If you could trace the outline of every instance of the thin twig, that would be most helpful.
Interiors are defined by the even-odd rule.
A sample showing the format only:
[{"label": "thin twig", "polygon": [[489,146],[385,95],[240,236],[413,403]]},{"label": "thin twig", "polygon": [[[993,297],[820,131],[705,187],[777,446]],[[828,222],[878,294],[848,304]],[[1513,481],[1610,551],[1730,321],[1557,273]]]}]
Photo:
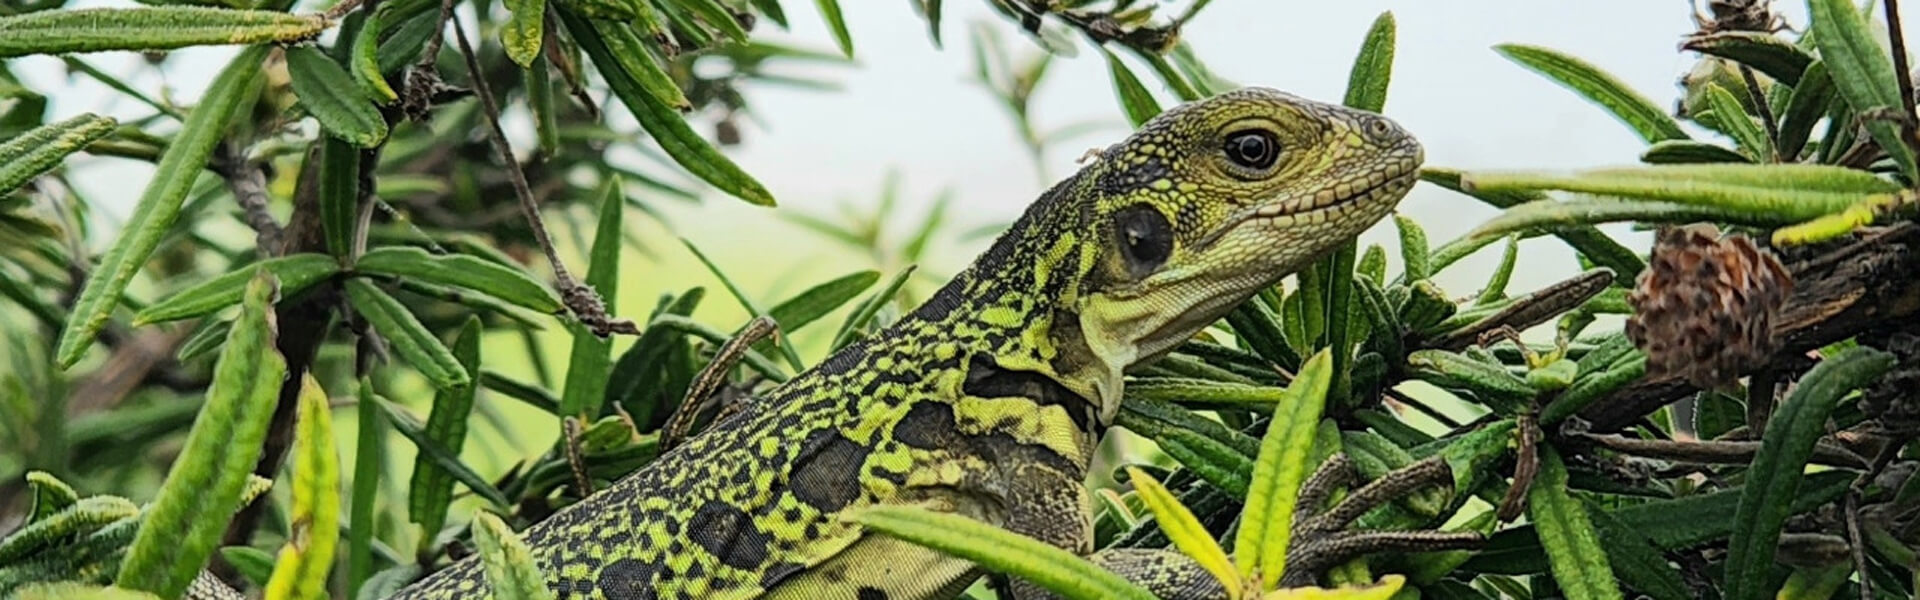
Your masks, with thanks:
[{"label": "thin twig", "polygon": [[[1911,128],[1916,121],[1914,87],[1911,74],[1907,62],[1908,58],[1904,46],[1904,36],[1899,15],[1897,0],[1884,0],[1884,10],[1889,36],[1894,69],[1902,103],[1900,110]],[[1908,144],[1914,143],[1909,135]]]},{"label": "thin twig", "polygon": [[272,215],[268,206],[269,201],[264,166],[251,164],[237,148],[228,145],[216,168],[224,178],[231,192],[242,209],[245,222],[256,232],[256,240],[260,253],[264,256],[277,256],[281,249],[282,227]]},{"label": "thin twig", "polygon": [[[1710,441],[1700,442],[1649,440],[1610,435],[1580,434],[1576,438],[1620,453],[1644,458],[1710,464],[1745,464],[1751,462],[1761,447],[1761,441]],[[1828,442],[1820,441],[1815,444],[1810,463],[1852,469],[1867,469],[1871,466],[1865,458]]]},{"label": "thin twig", "polygon": [[597,292],[573,278],[557,252],[530,188],[499,123],[499,108],[485,79],[485,73],[465,34],[463,25],[454,18],[454,36],[469,72],[474,93],[481,101],[488,140],[505,171],[533,235],[555,274],[556,285],[567,305],[577,318],[597,335],[604,337],[613,333],[638,334],[639,328],[630,321],[611,317]]},{"label": "thin twig", "polygon": [[1408,406],[1424,414],[1451,429],[1458,428],[1461,424],[1455,419],[1441,413],[1436,409],[1412,398],[1404,393],[1392,388],[1387,388],[1382,391],[1397,403]]},{"label": "thin twig", "polygon": [[1872,582],[1865,553],[1864,543],[1859,520],[1859,505],[1860,491],[1856,488],[1850,488],[1844,497],[1843,510],[1850,551],[1854,568],[1859,575],[1858,583],[1862,600],[1871,600],[1875,598]]},{"label": "thin twig", "polygon": [[753,319],[735,336],[720,347],[711,361],[695,377],[676,411],[671,415],[664,426],[658,443],[660,451],[664,453],[686,438],[699,414],[704,412],[709,400],[726,380],[728,374],[738,366],[752,346],[765,339],[778,336],[778,325],[771,317],[761,316]]},{"label": "thin twig", "polygon": [[1749,66],[1741,63],[1740,70],[1746,85],[1748,93],[1765,128],[1770,144],[1773,149],[1772,154],[1776,160],[1792,160],[1792,158],[1780,156],[1778,146],[1780,135],[1773,113],[1755,75]]},{"label": "thin twig", "polygon": [[[452,12],[456,0],[441,0],[435,30],[436,34],[429,38],[420,58],[417,68],[423,70],[432,71],[442,47],[445,28],[449,21],[453,21]],[[462,42],[464,45],[464,33],[461,31]],[[478,78],[478,70],[474,69],[475,77]],[[459,23],[455,21],[456,31],[458,31]]]}]

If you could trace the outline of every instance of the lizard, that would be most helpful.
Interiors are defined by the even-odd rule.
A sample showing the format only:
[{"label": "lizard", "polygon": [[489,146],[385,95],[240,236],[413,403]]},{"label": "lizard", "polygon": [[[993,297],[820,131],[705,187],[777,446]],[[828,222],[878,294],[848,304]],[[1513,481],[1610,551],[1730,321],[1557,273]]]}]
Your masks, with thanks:
[{"label": "lizard", "polygon": [[[669,600],[944,600],[956,597],[983,574],[972,562],[861,528],[839,517],[875,504],[912,505],[974,518],[1073,551],[1169,600],[1224,600],[1225,588],[1194,561],[1172,550],[1114,549],[1092,552],[1090,497],[1084,484],[1095,446],[1119,409],[1127,371],[1163,356],[1255,293],[1276,284],[1382,219],[1412,187],[1425,154],[1419,142],[1392,120],[1377,114],[1251,86],[1170,108],[1120,142],[1098,151],[1075,173],[1047,190],[972,264],[902,318],[727,413],[645,466],[521,532],[556,599]],[[392,600],[483,598],[491,593],[478,556],[469,556],[399,590]],[[195,600],[238,600],[240,594],[202,571],[186,595]],[[1052,599],[1048,591],[1015,578],[1009,587],[1014,600]],[[106,529],[131,531],[131,520]]]},{"label": "lizard", "polygon": [[[1222,586],[1190,559],[1168,550],[1091,551],[1090,499],[1084,484],[1095,444],[1119,409],[1127,370],[1163,356],[1253,294],[1300,270],[1385,217],[1412,187],[1425,154],[1421,143],[1394,121],[1376,113],[1315,101],[1268,88],[1246,87],[1167,109],[1042,194],[985,252],[913,311],[762,395],[630,475],[531,526],[522,534],[557,598],[935,600],[955,597],[982,574],[977,564],[860,528],[838,516],[878,504],[913,505],[981,520],[1084,555],[1166,598],[1225,598]],[[489,591],[478,557],[467,557],[399,591],[393,600],[435,600],[484,596]],[[1035,585],[1014,581],[1016,599],[1051,597]]]}]

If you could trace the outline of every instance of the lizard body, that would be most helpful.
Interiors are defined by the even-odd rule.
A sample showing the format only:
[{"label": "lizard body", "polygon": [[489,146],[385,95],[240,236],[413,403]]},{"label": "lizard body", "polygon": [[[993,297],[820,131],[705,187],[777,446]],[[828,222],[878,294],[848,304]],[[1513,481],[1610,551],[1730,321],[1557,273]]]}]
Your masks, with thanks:
[{"label": "lizard body", "polygon": [[[558,598],[928,600],[954,597],[980,574],[972,563],[861,529],[835,518],[848,510],[876,504],[910,504],[977,518],[1086,555],[1092,549],[1085,477],[1099,433],[1119,404],[1124,370],[1165,353],[1260,289],[1272,285],[1384,217],[1411,186],[1424,154],[1416,140],[1382,116],[1250,87],[1171,109],[1044,194],[990,249],[919,308],[867,339],[846,348],[611,486],[534,525],[523,534]],[[1221,589],[1190,562],[1170,553],[1115,551],[1095,559],[1167,596],[1210,597]],[[468,558],[401,591],[395,600],[482,597],[487,585],[476,558]],[[1016,595],[1043,597],[1042,591],[1017,585]]]}]

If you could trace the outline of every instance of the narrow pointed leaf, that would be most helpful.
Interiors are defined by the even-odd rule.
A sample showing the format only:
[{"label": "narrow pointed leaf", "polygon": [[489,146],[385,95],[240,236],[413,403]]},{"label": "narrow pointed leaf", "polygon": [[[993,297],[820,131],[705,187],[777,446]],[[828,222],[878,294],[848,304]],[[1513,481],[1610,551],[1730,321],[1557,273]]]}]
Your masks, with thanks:
[{"label": "narrow pointed leaf", "polygon": [[[588,329],[584,324],[575,322],[567,324],[573,339],[560,405],[562,417],[589,419],[599,416],[605,398],[611,361],[611,339],[601,337]],[[609,179],[600,191],[599,220],[589,253],[589,267],[583,282],[599,293],[606,307],[616,306],[622,248],[621,237],[625,198],[620,176]]]},{"label": "narrow pointed leaf", "polygon": [[881,273],[871,270],[863,270],[840,277],[815,286],[771,308],[768,313],[778,324],[782,331],[789,334],[840,308],[877,283]]},{"label": "narrow pointed leaf", "polygon": [[1733,210],[1759,218],[1802,220],[1838,212],[1869,195],[1897,192],[1899,185],[1863,171],[1828,165],[1795,164],[1746,165],[1713,164],[1709,165],[1662,165],[1638,167],[1595,169],[1566,174],[1539,172],[1486,172],[1466,174],[1463,184],[1467,190],[1498,192],[1553,190],[1692,204]]},{"label": "narrow pointed leaf", "polygon": [[1765,161],[1770,159],[1773,153],[1772,141],[1757,121],[1742,108],[1739,100],[1728,90],[1710,81],[1707,85],[1706,99],[1713,112],[1722,132],[1733,138],[1738,146],[1751,158],[1758,161]]},{"label": "narrow pointed leaf", "polygon": [[249,10],[188,6],[93,8],[39,11],[0,18],[0,59],[36,54],[56,55],[121,50],[168,50],[192,46],[276,43],[293,43],[313,39],[331,24],[320,15],[295,15],[277,11]]},{"label": "narrow pointed leaf", "polygon": [[378,9],[368,14],[360,30],[356,33],[352,42],[348,67],[357,84],[373,99],[382,104],[389,104],[398,99],[397,93],[385,79],[378,60],[381,36],[388,27],[402,24],[393,22],[398,11],[383,3]]},{"label": "narrow pointed leaf", "polygon": [[1153,514],[1158,524],[1177,548],[1218,579],[1231,597],[1240,597],[1242,593],[1242,578],[1223,549],[1189,509],[1173,496],[1162,484],[1140,469],[1130,466],[1125,469],[1141,500]]},{"label": "narrow pointed leaf", "polygon": [[474,516],[474,541],[483,564],[485,576],[493,597],[499,600],[547,600],[554,597],[539,569],[528,546],[498,517],[489,512],[481,511]]},{"label": "narrow pointed leaf", "polygon": [[1715,144],[1688,140],[1664,140],[1651,145],[1641,154],[1640,159],[1643,163],[1652,164],[1736,163],[1752,163],[1753,159],[1736,151]]},{"label": "narrow pointed leaf", "polygon": [[1351,68],[1344,102],[1346,106],[1377,113],[1383,111],[1390,81],[1395,50],[1396,23],[1392,14],[1389,10],[1380,14],[1371,26],[1362,47]]},{"label": "narrow pointed leaf", "polygon": [[1070,600],[1155,600],[1155,596],[1145,590],[1067,550],[956,514],[933,511],[922,507],[882,505],[858,510],[842,518],[872,530],[972,561],[990,570],[1020,577]]},{"label": "narrow pointed leaf", "polygon": [[339,264],[334,258],[321,254],[304,253],[271,258],[253,263],[180,291],[142,310],[133,317],[133,324],[137,326],[207,315],[240,303],[247,288],[258,269],[265,269],[274,276],[280,287],[279,294],[285,297],[291,297],[339,272]]},{"label": "narrow pointed leaf", "polygon": [[[1852,0],[1810,0],[1811,31],[1821,56],[1831,73],[1833,82],[1856,114],[1866,114],[1877,109],[1898,109],[1903,115],[1912,113],[1902,103],[1890,57]],[[1920,172],[1916,168],[1916,159],[1910,143],[1900,132],[1900,128],[1890,120],[1867,120],[1868,132],[1892,158],[1909,181],[1920,181]]]},{"label": "narrow pointed leaf", "polygon": [[1778,147],[1779,154],[1785,160],[1798,160],[1807,143],[1812,130],[1821,119],[1827,116],[1836,93],[1834,83],[1824,62],[1817,60],[1808,66],[1799,84],[1795,86],[1781,118]]},{"label": "narrow pointed leaf", "polygon": [[[732,279],[713,262],[690,241],[682,238],[683,244],[723,285],[746,310],[754,317],[769,316],[769,313],[759,308]],[[782,336],[777,345],[790,366],[796,371],[802,370],[804,365],[789,338]]]},{"label": "narrow pointed leaf", "polygon": [[321,145],[318,155],[318,201],[321,224],[328,253],[337,258],[348,259],[357,247],[360,206],[362,198],[360,170],[362,150],[345,141],[329,135],[316,142]]},{"label": "narrow pointed leaf", "polygon": [[1677,122],[1664,110],[1613,76],[1579,59],[1548,48],[1515,44],[1496,45],[1495,50],[1510,59],[1553,80],[1606,109],[1650,143],[1664,140],[1688,138]]},{"label": "narrow pointed leaf", "polygon": [[1815,60],[1811,54],[1797,45],[1772,33],[1748,31],[1724,31],[1690,38],[1680,48],[1728,59],[1748,66],[1789,86],[1799,86],[1809,65]]},{"label": "narrow pointed leaf", "polygon": [[465,254],[432,254],[421,248],[409,246],[388,246],[369,251],[355,262],[354,268],[357,272],[397,277],[478,292],[524,308],[550,314],[561,311],[564,307],[559,298],[550,287],[536,280],[528,273],[496,262]]},{"label": "narrow pointed leaf", "polygon": [[1758,600],[1766,596],[1765,585],[1785,523],[1792,512],[1792,501],[1805,476],[1806,465],[1819,438],[1826,434],[1826,423],[1838,401],[1857,388],[1870,384],[1896,363],[1893,354],[1858,345],[1821,362],[1803,376],[1767,423],[1761,446],[1752,463],[1733,521],[1734,527],[1728,546],[1723,597],[1727,600]]},{"label": "narrow pointed leaf", "polygon": [[371,395],[370,403],[378,410],[383,422],[393,426],[394,430],[413,443],[422,460],[435,462],[456,480],[467,487],[479,497],[491,503],[496,507],[505,507],[511,504],[503,492],[461,461],[458,456],[429,437],[417,419],[378,395]]},{"label": "narrow pointed leaf", "polygon": [[1102,48],[1117,95],[1130,122],[1136,128],[1160,113],[1162,109],[1150,92],[1119,58],[1106,49]]},{"label": "narrow pointed leaf", "polygon": [[[408,513],[410,521],[422,526],[422,550],[426,551],[444,524],[447,511],[452,499],[453,476],[435,461],[422,461],[413,470],[408,496]],[[477,393],[478,385],[442,391],[437,393],[424,430],[426,436],[456,456],[461,452],[466,440],[469,418]],[[471,373],[479,373],[481,326],[478,317],[469,317],[454,343],[453,352],[457,360]]]},{"label": "narrow pointed leaf", "polygon": [[852,39],[840,7],[838,0],[816,0],[816,5],[829,28],[839,49],[848,58],[852,58],[854,54]]},{"label": "narrow pointed leaf", "polygon": [[693,175],[736,197],[753,204],[771,206],[775,203],[773,196],[761,184],[718,151],[686,123],[674,106],[659,99],[653,87],[646,85],[645,79],[623,64],[621,56],[633,56],[617,51],[618,47],[640,48],[640,43],[629,29],[618,27],[597,27],[586,19],[564,10],[558,11],[570,34],[599,70],[613,92],[628,108],[640,124],[671,158]]},{"label": "narrow pointed leaf", "polygon": [[290,540],[282,549],[266,588],[265,599],[270,600],[326,599],[326,585],[340,531],[340,469],[334,439],[328,396],[310,371],[304,377],[298,398],[296,428],[293,452],[293,478]]},{"label": "narrow pointed leaf", "polygon": [[[1554,234],[1598,265],[1613,269],[1620,280],[1633,281],[1645,266],[1645,262],[1637,252],[1624,246],[1596,228],[1585,225],[1573,225],[1555,229]],[[1423,168],[1420,175],[1421,180],[1473,197],[1493,206],[1504,209],[1532,202],[1544,201],[1546,197],[1542,192],[1490,192],[1466,189],[1462,184],[1463,175],[1458,171],[1435,168]],[[1430,267],[1435,273],[1467,255],[1462,253],[1443,258],[1437,250],[1429,256]]]},{"label": "narrow pointed leaf", "polygon": [[449,349],[400,302],[363,278],[349,278],[345,284],[346,294],[354,309],[383,337],[387,340],[395,352],[424,376],[436,389],[449,390],[472,385],[472,377],[461,365]]},{"label": "narrow pointed leaf", "polygon": [[372,99],[346,72],[338,63],[314,47],[297,46],[284,49],[293,89],[307,112],[316,118],[328,133],[363,148],[373,148],[386,138],[389,129]]},{"label": "narrow pointed leaf", "polygon": [[[145,191],[112,247],[90,274],[61,334],[55,360],[60,369],[69,368],[81,359],[116,308],[126,287],[173,225],[189,190],[232,120],[244,109],[243,100],[256,89],[268,47],[255,46],[242,51],[218,74],[180,128],[182,132],[169,143]],[[11,37],[0,32],[0,40]]]},{"label": "narrow pointed leaf", "polygon": [[285,361],[275,348],[274,282],[263,268],[250,282],[242,302],[242,311],[216,365],[203,407],[127,551],[114,584],[120,587],[150,592],[165,597],[180,597],[213,555],[230,518],[243,506],[242,496],[259,455],[287,368]]},{"label": "narrow pointed leaf", "polygon": [[831,351],[836,351],[857,339],[861,330],[867,326],[887,303],[891,302],[898,292],[910,278],[917,267],[910,265],[894,276],[882,290],[861,303],[843,323],[836,333],[830,347]]},{"label": "narrow pointed leaf", "polygon": [[1287,397],[1275,406],[1274,416],[1263,439],[1234,548],[1235,561],[1243,574],[1259,573],[1267,590],[1275,587],[1284,571],[1292,532],[1293,514],[1300,487],[1311,466],[1305,463],[1311,452],[1332,378],[1330,354],[1323,349],[1307,360],[1287,390]]},{"label": "narrow pointed leaf", "polygon": [[522,68],[530,67],[541,51],[543,34],[543,24],[547,4],[545,0],[506,0],[502,3],[511,13],[502,30],[502,44],[509,59]]},{"label": "narrow pointed leaf", "polygon": [[363,375],[358,381],[356,396],[356,444],[354,470],[352,475],[349,506],[346,591],[349,597],[356,597],[362,586],[373,573],[373,539],[376,508],[375,504],[379,490],[379,477],[384,456],[384,421],[370,378]]},{"label": "narrow pointed leaf", "polygon": [[1570,600],[1615,600],[1622,597],[1606,554],[1582,504],[1571,495],[1567,483],[1567,472],[1557,452],[1550,446],[1542,444],[1539,448],[1540,469],[1528,494],[1528,514],[1535,526],[1550,563],[1554,579]]},{"label": "narrow pointed leaf", "polygon": [[709,26],[720,31],[724,35],[737,42],[745,42],[748,38],[748,32],[734,17],[730,11],[718,0],[675,0],[676,4],[697,16]]},{"label": "narrow pointed leaf", "polygon": [[85,113],[71,118],[38,127],[0,143],[0,198],[56,167],[68,156],[113,133],[118,124],[114,119],[90,113]]}]

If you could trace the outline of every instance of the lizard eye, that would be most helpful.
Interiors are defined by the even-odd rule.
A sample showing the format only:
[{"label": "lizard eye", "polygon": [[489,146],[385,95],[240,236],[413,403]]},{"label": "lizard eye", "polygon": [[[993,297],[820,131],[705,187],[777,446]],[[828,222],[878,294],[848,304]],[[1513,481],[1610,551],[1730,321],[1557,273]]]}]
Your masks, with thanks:
[{"label": "lizard eye", "polygon": [[1232,132],[1226,136],[1224,150],[1229,159],[1240,167],[1257,171],[1263,171],[1273,166],[1279,157],[1281,149],[1279,142],[1272,132],[1261,129],[1244,129]]},{"label": "lizard eye", "polygon": [[1169,257],[1173,249],[1174,233],[1170,224],[1161,212],[1146,204],[1137,204],[1121,210],[1116,215],[1116,233],[1129,273],[1136,278],[1141,278],[1159,268]]}]

